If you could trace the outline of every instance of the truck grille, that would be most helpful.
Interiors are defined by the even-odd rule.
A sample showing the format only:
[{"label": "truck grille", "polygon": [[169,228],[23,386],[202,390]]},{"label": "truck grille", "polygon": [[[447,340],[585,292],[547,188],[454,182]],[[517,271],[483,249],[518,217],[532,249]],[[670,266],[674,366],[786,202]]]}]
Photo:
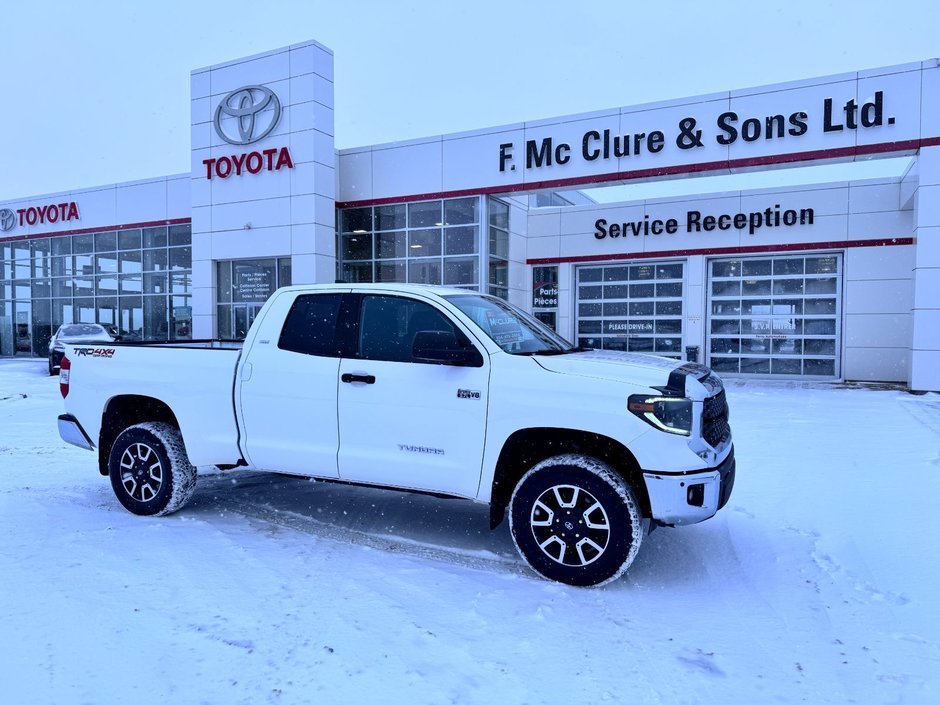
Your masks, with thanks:
[{"label": "truck grille", "polygon": [[704,403],[702,422],[702,434],[705,441],[713,447],[718,447],[730,438],[731,433],[728,421],[729,415],[724,389],[717,394],[706,399]]}]

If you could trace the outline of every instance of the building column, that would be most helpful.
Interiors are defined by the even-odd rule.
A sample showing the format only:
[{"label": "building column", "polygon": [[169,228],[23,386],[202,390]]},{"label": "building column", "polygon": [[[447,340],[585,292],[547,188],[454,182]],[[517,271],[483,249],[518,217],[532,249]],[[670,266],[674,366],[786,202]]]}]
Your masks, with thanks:
[{"label": "building column", "polygon": [[913,274],[914,293],[912,311],[912,325],[913,329],[909,386],[914,391],[940,391],[940,146],[921,148],[917,160],[918,184],[915,192],[913,237],[915,244],[915,258]]}]

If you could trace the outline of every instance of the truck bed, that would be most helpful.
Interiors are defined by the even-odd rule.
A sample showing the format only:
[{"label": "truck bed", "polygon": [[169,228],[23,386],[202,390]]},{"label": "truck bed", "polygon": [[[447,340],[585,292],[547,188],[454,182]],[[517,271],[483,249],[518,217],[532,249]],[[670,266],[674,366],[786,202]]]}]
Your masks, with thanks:
[{"label": "truck bed", "polygon": [[238,442],[239,436],[235,415],[233,392],[237,363],[241,353],[241,343],[217,340],[167,342],[121,342],[87,345],[66,345],[66,354],[71,364],[69,405],[81,420],[92,442],[97,444],[103,417],[113,403],[128,403],[128,398],[139,397],[165,404],[177,419],[192,465],[237,464],[241,458]]}]

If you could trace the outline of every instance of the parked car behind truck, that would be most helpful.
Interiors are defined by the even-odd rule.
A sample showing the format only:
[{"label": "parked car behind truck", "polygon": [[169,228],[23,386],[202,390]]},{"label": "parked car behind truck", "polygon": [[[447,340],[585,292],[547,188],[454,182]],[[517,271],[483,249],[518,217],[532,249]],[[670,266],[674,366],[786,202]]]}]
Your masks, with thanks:
[{"label": "parked car behind truck", "polygon": [[59,371],[61,360],[65,353],[65,347],[66,343],[78,344],[109,343],[121,339],[117,329],[112,326],[91,323],[62,324],[53,336],[49,344],[49,351],[48,368],[50,377]]},{"label": "parked car behind truck", "polygon": [[508,512],[511,534],[524,560],[543,577],[574,585],[598,585],[616,579],[629,567],[651,527],[691,524],[710,518],[728,501],[734,482],[735,464],[723,382],[706,367],[652,356],[575,348],[540,323],[500,299],[463,290],[402,285],[335,285],[292,286],[276,292],[260,311],[240,349],[215,343],[67,345],[60,381],[66,412],[58,418],[64,440],[98,452],[98,467],[125,508],[140,515],[164,515],[182,508],[195,490],[196,466],[242,467],[464,498],[490,504],[490,526],[497,527]]}]

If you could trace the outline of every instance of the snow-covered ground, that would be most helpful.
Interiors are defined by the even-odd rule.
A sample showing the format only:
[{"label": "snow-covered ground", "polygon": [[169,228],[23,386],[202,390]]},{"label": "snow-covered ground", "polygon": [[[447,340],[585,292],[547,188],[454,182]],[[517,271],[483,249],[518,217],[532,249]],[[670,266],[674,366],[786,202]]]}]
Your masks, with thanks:
[{"label": "snow-covered ground", "polygon": [[731,502],[716,518],[694,527],[656,530],[623,580],[601,589],[579,589],[546,582],[529,573],[516,556],[506,525],[490,533],[485,508],[470,503],[375,491],[246,472],[204,475],[191,505],[167,518],[141,518],[125,513],[96,469],[94,454],[61,443],[54,424],[61,407],[56,378],[46,377],[44,361],[0,360],[0,701],[7,703],[409,703],[619,703],[940,703],[940,395],[783,382],[729,382],[738,464],[737,484]]}]

